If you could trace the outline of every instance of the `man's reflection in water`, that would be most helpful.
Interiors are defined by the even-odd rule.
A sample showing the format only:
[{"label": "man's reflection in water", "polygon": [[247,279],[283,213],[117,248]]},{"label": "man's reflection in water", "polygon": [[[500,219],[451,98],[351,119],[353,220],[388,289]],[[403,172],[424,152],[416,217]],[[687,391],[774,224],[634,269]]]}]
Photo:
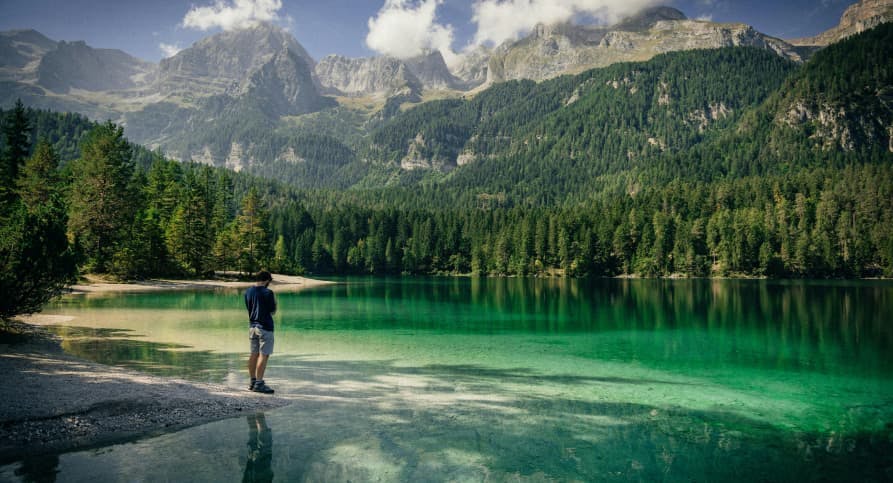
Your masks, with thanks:
[{"label": "man's reflection in water", "polygon": [[248,453],[247,462],[243,478],[243,482],[271,482],[273,478],[273,473],[271,465],[272,457],[272,432],[266,423],[264,413],[257,413],[247,416],[249,428]]},{"label": "man's reflection in water", "polygon": [[58,455],[51,455],[51,456],[36,458],[27,458],[22,462],[20,467],[15,470],[15,475],[21,477],[21,481],[25,483],[55,483],[58,472],[59,459]]}]

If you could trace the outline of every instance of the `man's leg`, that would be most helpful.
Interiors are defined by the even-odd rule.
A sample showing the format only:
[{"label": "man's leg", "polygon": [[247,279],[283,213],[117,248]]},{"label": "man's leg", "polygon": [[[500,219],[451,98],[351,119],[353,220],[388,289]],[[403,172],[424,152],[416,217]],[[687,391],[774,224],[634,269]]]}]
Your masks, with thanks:
[{"label": "man's leg", "polygon": [[264,383],[264,375],[268,360],[273,351],[274,335],[272,331],[268,331],[257,329],[260,333],[259,352],[257,359],[255,370],[256,382],[252,389],[257,392],[268,394],[275,392]]},{"label": "man's leg", "polygon": [[259,357],[255,357],[256,363],[255,376],[257,380],[263,380],[265,370],[269,356],[264,354],[259,354]]},{"label": "man's leg", "polygon": [[250,380],[249,389],[253,391],[256,380],[256,373],[257,363],[261,350],[261,341],[259,329],[253,327],[249,328],[250,354],[248,361],[248,369]]},{"label": "man's leg", "polygon": [[[257,374],[256,370],[258,365],[259,353],[251,353],[248,362],[248,370],[251,380],[255,380],[257,378],[256,374]],[[265,363],[264,366],[265,368]]]}]

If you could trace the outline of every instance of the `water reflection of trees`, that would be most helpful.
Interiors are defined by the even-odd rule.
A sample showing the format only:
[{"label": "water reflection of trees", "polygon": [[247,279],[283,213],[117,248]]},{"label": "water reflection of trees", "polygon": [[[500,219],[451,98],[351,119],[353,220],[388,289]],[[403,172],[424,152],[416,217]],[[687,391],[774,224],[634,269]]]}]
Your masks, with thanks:
[{"label": "water reflection of trees", "polygon": [[352,304],[356,315],[338,323],[344,328],[367,329],[398,328],[481,332],[504,331],[530,331],[540,333],[570,333],[637,332],[637,340],[652,348],[664,340],[666,355],[692,350],[691,345],[678,343],[685,333],[697,332],[718,346],[707,349],[709,353],[743,363],[793,368],[810,364],[813,369],[834,370],[840,363],[865,365],[880,370],[893,366],[890,356],[893,348],[893,286],[884,283],[836,282],[823,283],[737,280],[612,280],[449,278],[420,282],[414,279],[343,285],[324,298],[309,302],[327,306],[330,313],[336,312],[339,304]]},{"label": "water reflection of trees", "polygon": [[[359,280],[305,292],[280,294],[281,323],[322,330],[417,330],[470,333],[531,332],[541,334],[613,334],[630,346],[629,358],[662,362],[701,350],[700,361],[754,365],[762,367],[799,368],[840,371],[858,366],[873,371],[889,371],[893,362],[893,285],[883,282],[825,282],[729,280],[644,280],[536,278],[403,278]],[[202,326],[226,326],[243,313],[238,292],[177,292],[76,299],[71,303],[81,308],[175,309],[202,316]],[[148,354],[164,365],[179,365],[166,354]],[[131,351],[148,350],[144,347],[130,347]],[[145,355],[134,354],[134,359],[146,359]],[[692,345],[708,343],[703,350]]]},{"label": "water reflection of trees", "polygon": [[226,288],[183,291],[156,291],[149,293],[104,293],[69,296],[56,301],[49,307],[56,308],[69,308],[74,306],[80,309],[108,309],[115,308],[161,310],[213,310],[239,307],[242,302],[240,291]]}]

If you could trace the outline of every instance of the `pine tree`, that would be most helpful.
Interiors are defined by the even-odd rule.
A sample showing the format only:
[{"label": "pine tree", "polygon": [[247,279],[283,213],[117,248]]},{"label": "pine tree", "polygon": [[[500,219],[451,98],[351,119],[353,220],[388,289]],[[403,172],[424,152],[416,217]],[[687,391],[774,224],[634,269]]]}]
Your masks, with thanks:
[{"label": "pine tree", "polygon": [[76,270],[75,258],[69,247],[66,231],[66,211],[56,170],[58,162],[55,154],[48,144],[40,143],[34,156],[26,161],[15,184],[17,188],[13,193],[14,198],[10,201],[3,201],[4,208],[0,216],[0,294],[0,319],[5,320],[16,315],[38,312],[48,300],[60,293],[65,286],[73,281]]},{"label": "pine tree", "polygon": [[138,207],[134,206],[130,183],[134,168],[131,160],[132,150],[123,135],[123,129],[109,122],[92,129],[83,144],[81,159],[72,164],[73,180],[70,198],[69,230],[81,245],[87,258],[87,268],[99,273],[106,272],[119,243],[126,234],[126,230],[131,224]]},{"label": "pine tree", "polygon": [[190,173],[183,188],[183,196],[168,225],[166,236],[168,250],[172,256],[180,265],[182,269],[196,276],[201,276],[211,271],[212,251],[215,239],[212,230],[209,196],[206,190],[195,177],[194,173]]},{"label": "pine tree", "polygon": [[240,266],[243,271],[250,273],[259,270],[263,264],[267,262],[269,255],[269,235],[268,220],[269,216],[256,189],[252,188],[243,199],[241,212],[237,219],[237,230],[240,247]]},{"label": "pine tree", "polygon": [[27,158],[30,147],[31,124],[21,100],[17,100],[14,109],[9,112],[3,126],[3,133],[6,140],[6,146],[0,157],[0,196],[10,202],[15,196],[15,183],[19,175],[19,171]]},{"label": "pine tree", "polygon": [[273,253],[273,257],[271,269],[279,273],[289,273],[292,271],[290,267],[284,236],[279,235],[274,246]]},{"label": "pine tree", "polygon": [[36,146],[34,155],[26,161],[19,176],[15,181],[16,191],[23,204],[31,209],[36,209],[43,205],[51,203],[61,203],[62,190],[61,181],[58,171],[59,160],[51,145],[42,139]]}]

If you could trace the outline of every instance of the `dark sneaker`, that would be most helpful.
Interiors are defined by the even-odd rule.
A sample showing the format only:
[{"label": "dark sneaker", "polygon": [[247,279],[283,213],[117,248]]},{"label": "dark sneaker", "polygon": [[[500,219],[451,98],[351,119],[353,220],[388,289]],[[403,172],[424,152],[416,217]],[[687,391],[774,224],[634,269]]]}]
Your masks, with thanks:
[{"label": "dark sneaker", "polygon": [[266,394],[272,394],[276,391],[266,385],[263,381],[257,381],[251,389],[251,391]]},{"label": "dark sneaker", "polygon": [[248,390],[253,390],[256,383],[256,382],[257,381],[253,380],[251,381],[250,382]]}]

